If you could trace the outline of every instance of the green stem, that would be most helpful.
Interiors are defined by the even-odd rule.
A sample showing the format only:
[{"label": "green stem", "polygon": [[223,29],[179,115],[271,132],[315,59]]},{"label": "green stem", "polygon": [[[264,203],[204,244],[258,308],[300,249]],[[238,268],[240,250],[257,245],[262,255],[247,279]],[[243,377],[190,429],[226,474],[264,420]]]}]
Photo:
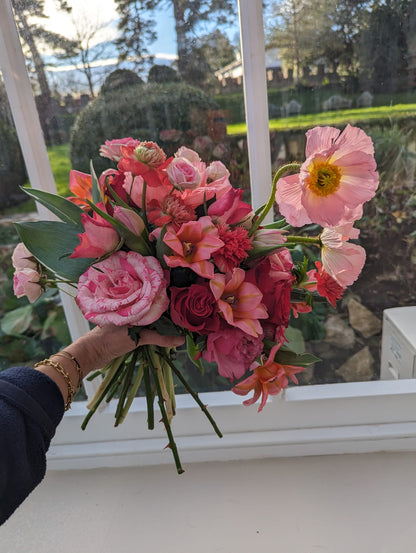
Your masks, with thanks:
[{"label": "green stem", "polygon": [[125,400],[131,384],[134,371],[139,351],[139,349],[137,348],[135,349],[124,375],[123,380],[122,387],[116,410],[115,417],[115,426],[118,426],[120,423],[120,418],[123,411]]},{"label": "green stem", "polygon": [[148,227],[148,222],[146,210],[146,195],[147,185],[145,181],[143,181],[142,198],[142,216],[145,228],[147,229]]},{"label": "green stem", "polygon": [[291,243],[300,244],[314,244],[321,247],[322,243],[320,237],[321,236],[310,237],[306,236],[302,236],[291,235],[287,236],[286,235],[286,240],[285,244]]},{"label": "green stem", "polygon": [[143,376],[143,366],[142,364],[138,367],[137,372],[132,385],[130,389],[129,394],[125,403],[119,419],[119,425],[123,422],[127,415],[131,405],[136,395],[138,389],[141,383]]},{"label": "green stem", "polygon": [[169,358],[169,357],[162,354],[164,359],[168,364],[171,368],[174,373],[184,386],[187,391],[188,391],[210,422],[216,433],[221,439],[223,436],[216,423],[205,406],[200,399],[198,393],[194,392],[185,379],[181,373],[174,364]]},{"label": "green stem", "polygon": [[147,413],[148,429],[150,430],[154,429],[154,410],[153,406],[154,394],[151,386],[149,369],[150,365],[150,356],[145,346],[145,351],[146,361],[144,367],[143,377],[145,386],[147,407]]},{"label": "green stem", "polygon": [[[162,376],[158,374],[159,369],[151,362],[150,367],[153,373],[156,388],[158,397],[158,403],[161,413],[163,422],[168,436],[169,442],[169,446],[172,452],[177,470],[178,474],[182,474],[184,471],[181,464],[176,444],[174,440],[169,420],[164,404],[164,399],[162,391],[159,380]],[[151,352],[152,351],[150,346],[149,348]]]},{"label": "green stem", "polygon": [[300,163],[289,163],[279,168],[276,172],[273,179],[271,193],[268,201],[265,207],[259,216],[255,221],[251,229],[250,228],[249,236],[252,236],[271,209],[275,200],[276,189],[278,180],[282,177],[284,173],[298,171],[302,164]]}]

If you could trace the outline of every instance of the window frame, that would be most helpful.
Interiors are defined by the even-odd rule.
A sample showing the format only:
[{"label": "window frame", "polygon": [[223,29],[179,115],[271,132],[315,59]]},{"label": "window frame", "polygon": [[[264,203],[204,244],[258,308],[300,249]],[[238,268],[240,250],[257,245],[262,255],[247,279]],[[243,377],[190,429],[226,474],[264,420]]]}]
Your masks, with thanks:
[{"label": "window frame", "polygon": [[[216,461],[270,457],[389,451],[416,451],[416,380],[391,380],[291,387],[269,401],[261,413],[256,413],[257,406],[243,407],[240,398],[229,391],[199,394],[225,435],[220,440],[189,395],[177,397],[177,412],[173,424],[173,430],[183,462]],[[167,441],[162,423],[149,433],[146,421],[146,407],[144,398],[136,398],[125,422],[117,430],[112,426],[115,406],[112,402],[91,420],[85,432],[81,432],[80,425],[87,412],[86,402],[76,402],[60,424],[48,454],[49,468],[61,470],[172,463],[171,454],[165,448]],[[256,208],[267,200],[271,183],[271,161],[268,124],[266,70],[261,60],[265,59],[262,0],[239,0],[239,6],[246,114],[253,204]],[[0,66],[32,187],[57,193],[14,20],[10,0],[0,3]],[[61,295],[72,339],[76,339],[88,330],[88,324],[71,298],[65,293]],[[91,397],[99,383],[85,383],[86,394]],[[38,206],[41,218],[53,218],[45,208]]]}]

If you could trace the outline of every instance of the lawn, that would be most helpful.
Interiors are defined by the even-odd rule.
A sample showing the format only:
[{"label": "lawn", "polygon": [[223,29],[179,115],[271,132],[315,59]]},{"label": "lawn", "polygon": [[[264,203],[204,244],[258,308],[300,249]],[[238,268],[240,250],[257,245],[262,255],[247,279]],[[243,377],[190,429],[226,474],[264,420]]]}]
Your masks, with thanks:
[{"label": "lawn", "polygon": [[58,193],[65,196],[69,194],[69,173],[71,169],[70,158],[70,148],[69,143],[60,145],[54,146],[48,148],[48,154]]},{"label": "lawn", "polygon": [[[416,117],[416,104],[400,104],[392,106],[385,106],[324,112],[316,114],[309,114],[269,120],[269,130],[278,131],[306,129],[319,125],[319,126],[330,125],[342,126],[348,123],[355,124],[364,123],[370,121],[379,121],[388,120],[392,118],[397,119],[408,117]],[[246,134],[247,130],[246,123],[231,124],[227,126],[228,135]]]}]

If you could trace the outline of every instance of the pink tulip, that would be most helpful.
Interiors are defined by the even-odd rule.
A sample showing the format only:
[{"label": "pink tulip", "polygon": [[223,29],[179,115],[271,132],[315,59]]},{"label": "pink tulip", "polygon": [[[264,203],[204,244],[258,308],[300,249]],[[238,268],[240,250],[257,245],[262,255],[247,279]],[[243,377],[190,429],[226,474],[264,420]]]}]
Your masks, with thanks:
[{"label": "pink tulip", "polygon": [[[81,242],[75,249],[69,258],[99,258],[115,250],[120,241],[119,237],[113,226],[101,217],[101,216],[94,212],[92,217],[82,213],[81,219],[85,232],[77,235]],[[102,203],[99,207],[103,208]]]},{"label": "pink tulip", "polygon": [[134,210],[125,208],[117,205],[114,208],[113,217],[116,219],[126,227],[134,234],[137,236],[141,236],[142,233],[145,228],[145,225],[143,220]]}]

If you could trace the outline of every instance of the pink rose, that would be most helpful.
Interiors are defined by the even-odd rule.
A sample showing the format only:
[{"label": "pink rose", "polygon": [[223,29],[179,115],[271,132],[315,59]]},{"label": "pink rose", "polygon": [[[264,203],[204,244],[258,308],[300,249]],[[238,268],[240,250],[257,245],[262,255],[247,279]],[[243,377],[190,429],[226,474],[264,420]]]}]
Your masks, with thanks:
[{"label": "pink rose", "polygon": [[35,270],[31,268],[22,268],[15,271],[13,278],[13,283],[14,293],[18,299],[26,295],[30,303],[34,303],[39,298],[42,293],[42,288],[40,284],[41,275]]},{"label": "pink rose", "polygon": [[136,252],[131,252],[118,251],[106,259],[92,266],[80,277],[76,302],[86,319],[99,326],[110,324],[121,326],[146,326],[159,319],[170,303],[166,293],[166,282],[163,271],[157,259],[151,256],[143,256]]},{"label": "pink rose", "polygon": [[173,322],[179,326],[200,334],[204,334],[208,331],[218,330],[220,322],[216,301],[212,293],[208,284],[204,282],[200,284],[193,284],[188,288],[171,287],[171,298],[170,311]]},{"label": "pink rose", "polygon": [[15,248],[12,255],[12,264],[14,268],[18,270],[25,269],[36,269],[37,265],[32,255],[23,243],[19,243]]},{"label": "pink rose", "polygon": [[209,362],[216,362],[218,366],[219,374],[231,380],[241,378],[247,370],[256,357],[261,354],[263,347],[262,336],[254,337],[249,335],[237,328],[227,327],[218,332],[208,334],[206,350],[203,353],[203,358]]},{"label": "pink rose", "polygon": [[201,175],[197,167],[194,165],[184,157],[175,157],[167,168],[167,174],[172,185],[181,190],[184,189],[193,189],[199,186],[201,182]]}]

